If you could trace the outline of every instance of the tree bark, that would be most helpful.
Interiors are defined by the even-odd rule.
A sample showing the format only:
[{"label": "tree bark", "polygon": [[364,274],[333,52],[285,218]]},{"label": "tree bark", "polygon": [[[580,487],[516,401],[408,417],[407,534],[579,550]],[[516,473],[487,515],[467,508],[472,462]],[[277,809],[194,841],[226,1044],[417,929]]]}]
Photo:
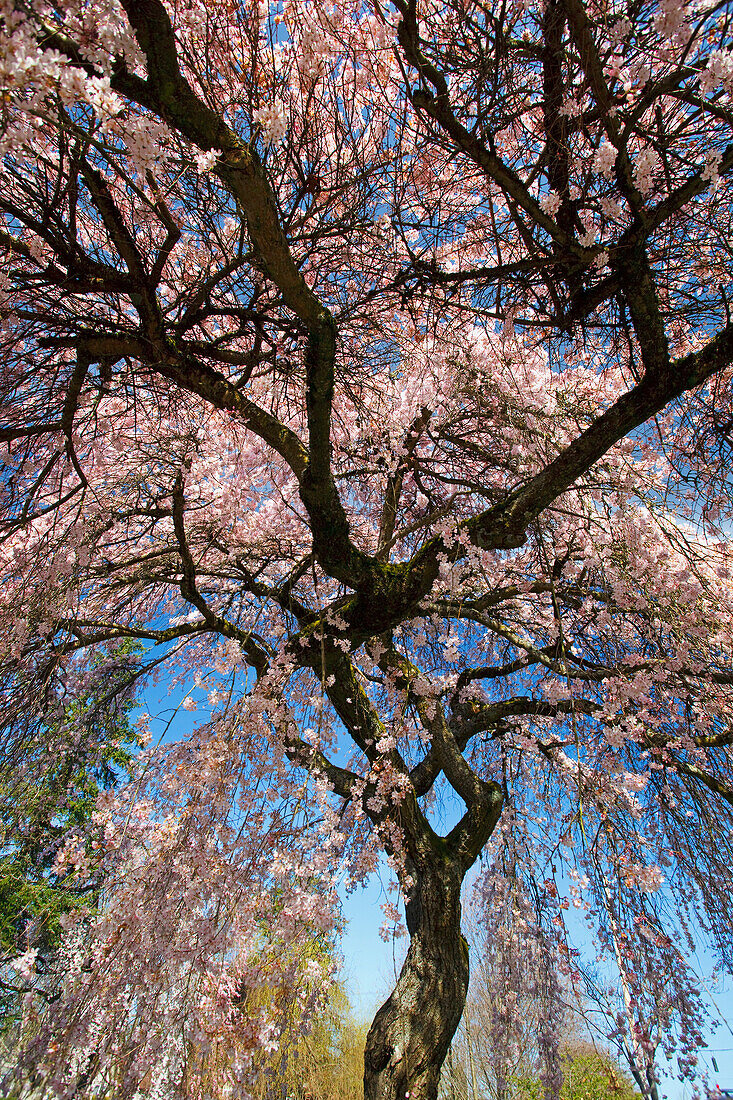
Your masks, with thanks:
[{"label": "tree bark", "polygon": [[641,1093],[644,1100],[659,1100],[659,1093],[654,1071],[653,1061],[638,1057],[636,1052],[626,1046],[625,1052],[633,1077]]},{"label": "tree bark", "polygon": [[406,916],[410,939],[408,953],[393,992],[377,1013],[367,1036],[365,1055],[364,1092],[366,1100],[430,1100],[436,1099],[441,1068],[464,1009],[469,979],[469,959],[467,943],[461,933],[461,913],[460,894],[463,871],[456,859],[437,856],[418,868],[408,865],[407,870],[413,882],[406,904]]}]

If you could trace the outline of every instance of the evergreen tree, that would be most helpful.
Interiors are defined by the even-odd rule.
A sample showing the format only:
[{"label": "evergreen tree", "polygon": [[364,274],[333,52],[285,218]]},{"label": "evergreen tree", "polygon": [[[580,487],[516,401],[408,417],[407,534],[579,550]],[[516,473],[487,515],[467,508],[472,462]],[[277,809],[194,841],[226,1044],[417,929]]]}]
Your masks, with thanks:
[{"label": "evergreen tree", "polygon": [[[113,787],[125,771],[139,743],[139,735],[130,721],[140,645],[127,639],[101,657],[78,679],[82,690],[48,709],[47,718],[32,729],[36,752],[28,753],[45,767],[15,768],[12,759],[4,759],[0,768],[0,959],[0,1029],[5,1030],[20,1014],[22,998],[28,979],[23,964],[14,968],[11,963],[20,956],[33,965],[37,991],[53,998],[51,975],[65,914],[80,907],[95,908],[103,884],[98,875],[83,881],[69,877],[64,868],[57,865],[57,856],[68,835],[87,836],[99,791]],[[54,754],[44,754],[44,746],[54,744]],[[58,752],[58,745],[66,745],[66,751]]]}]

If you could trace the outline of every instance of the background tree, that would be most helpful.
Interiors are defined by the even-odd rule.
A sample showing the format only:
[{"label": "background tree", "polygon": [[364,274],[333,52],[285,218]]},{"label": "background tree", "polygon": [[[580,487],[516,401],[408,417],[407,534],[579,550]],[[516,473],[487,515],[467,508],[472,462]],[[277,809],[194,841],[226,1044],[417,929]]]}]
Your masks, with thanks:
[{"label": "background tree", "polygon": [[[607,1053],[590,1045],[579,1044],[566,1047],[563,1053],[564,1082],[560,1096],[565,1100],[598,1100],[608,1098],[615,1100],[638,1100],[640,1094],[634,1088],[630,1080]],[[525,1080],[516,1083],[515,1095],[518,1100],[540,1100],[543,1094],[540,1083]]]},{"label": "background tree", "polygon": [[[69,945],[64,1012],[49,1012],[26,1062],[50,1090],[88,1092],[106,1072],[130,1091],[181,1087],[188,1049],[244,1029],[237,1081],[245,1082],[258,1048],[277,1041],[277,1022],[241,1016],[242,981],[292,985],[307,1002],[321,977],[276,964],[276,946],[330,913],[326,871],[344,858],[358,881],[386,851],[402,890],[411,945],[394,991],[376,1015],[365,1045],[365,1096],[431,1098],[466,996],[469,958],[460,931],[460,884],[491,836],[485,897],[499,915],[510,901],[529,912],[548,991],[573,971],[573,954],[560,930],[564,883],[589,896],[602,924],[606,892],[639,918],[639,935],[627,940],[628,972],[663,975],[673,964],[656,919],[701,926],[730,966],[731,643],[730,446],[731,13],[714,3],[553,0],[533,9],[522,0],[220,4],[134,0],[47,5],[27,0],[3,7],[3,368],[3,703],[8,759],[22,759],[28,723],[58,698],[58,685],[82,654],[126,637],[147,645],[140,673],[163,665],[207,713],[189,740],[142,758],[138,782],[101,805],[95,823],[110,903],[88,932],[81,966]],[[690,1074],[697,1022],[689,982],[681,991],[680,1072]],[[441,830],[444,793],[466,806],[456,824]],[[251,966],[266,925],[273,951]],[[85,876],[80,849],[63,856]]]},{"label": "background tree", "polygon": [[[332,1100],[357,1100],[363,1089],[363,1055],[366,1026],[356,1023],[341,982],[333,982],[326,998],[305,1004],[286,984],[278,987],[266,982],[261,987],[246,990],[239,1003],[242,1019],[258,1018],[266,1008],[271,1020],[277,1021],[277,1041],[253,1050],[256,1087],[253,1094],[261,1100],[312,1100],[323,1097]],[[242,1037],[238,1028],[232,1028],[228,1042],[219,1042],[203,1047],[197,1045],[189,1051],[184,1096],[197,1097],[203,1095],[217,1100],[231,1096],[232,1071],[242,1051]],[[302,928],[297,943],[283,950],[298,955],[301,969],[305,971],[314,962],[332,972],[337,964],[335,941],[314,929]]]},{"label": "background tree", "polygon": [[53,867],[60,849],[69,838],[86,834],[99,792],[117,785],[140,742],[130,719],[140,645],[125,639],[99,660],[105,670],[103,679],[92,677],[86,695],[63,699],[61,721],[54,717],[48,726],[42,719],[35,731],[35,745],[26,740],[24,764],[5,762],[0,782],[0,819],[2,823],[0,867],[0,950],[2,954],[0,985],[0,1031],[18,1020],[27,986],[22,970],[33,972],[35,992],[49,999],[55,994],[50,982],[65,915],[82,906],[87,911],[96,904],[103,882],[93,879],[80,889],[77,883],[65,884],[63,875],[56,874]]},{"label": "background tree", "polygon": [[311,1032],[299,1038],[280,1065],[271,1082],[280,1086],[282,1095],[310,1100],[358,1100],[363,1094],[363,1056],[368,1024],[356,1021],[342,987],[336,986],[326,1009],[315,1019]]},{"label": "background tree", "polygon": [[[613,1041],[622,1059],[629,1068],[643,1096],[658,1100],[659,1094],[659,1074],[655,1061],[664,1024],[668,1022],[669,1014],[663,1011],[654,1017],[641,1021],[636,1020],[631,995],[623,973],[619,978],[621,1006],[618,999],[618,990],[603,975],[584,973],[588,1002],[586,1013],[590,1030],[601,1033]],[[643,1034],[646,1041],[640,1041]]]},{"label": "background tree", "polygon": [[[563,1100],[639,1100],[640,1093],[636,1091],[631,1081],[607,1052],[590,1044],[578,1043],[564,1046],[561,1054],[564,1078],[560,1095]],[[497,1093],[483,1076],[485,1071],[488,1075],[488,1081],[492,1081],[490,1068],[479,1060],[477,1071],[484,1080],[479,1093],[474,1092],[470,1074],[471,1062],[458,1061],[453,1049],[445,1064],[441,1084],[441,1094],[456,1100],[469,1100],[478,1095],[495,1097]],[[526,1070],[509,1078],[503,1094],[508,1100],[542,1100],[546,1094],[538,1075]],[[459,1039],[463,1030],[463,1022],[455,1036]]]}]

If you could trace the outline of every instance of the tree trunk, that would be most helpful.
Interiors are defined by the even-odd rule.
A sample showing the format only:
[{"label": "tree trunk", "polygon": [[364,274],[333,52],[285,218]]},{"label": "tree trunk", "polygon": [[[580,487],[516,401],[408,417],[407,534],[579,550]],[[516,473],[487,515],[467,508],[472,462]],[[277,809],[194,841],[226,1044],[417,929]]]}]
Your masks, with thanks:
[{"label": "tree trunk", "polygon": [[625,1052],[633,1077],[645,1100],[659,1100],[659,1093],[655,1073],[654,1063],[643,1057],[638,1057],[636,1052],[625,1046]]},{"label": "tree trunk", "polygon": [[414,883],[406,904],[407,926],[411,937],[407,956],[393,992],[377,1013],[367,1036],[365,1055],[364,1091],[366,1100],[427,1100],[436,1099],[441,1068],[464,1009],[469,979],[468,946],[460,931],[461,910],[460,892],[463,875],[456,861],[436,856],[418,869],[408,865],[408,871]]}]

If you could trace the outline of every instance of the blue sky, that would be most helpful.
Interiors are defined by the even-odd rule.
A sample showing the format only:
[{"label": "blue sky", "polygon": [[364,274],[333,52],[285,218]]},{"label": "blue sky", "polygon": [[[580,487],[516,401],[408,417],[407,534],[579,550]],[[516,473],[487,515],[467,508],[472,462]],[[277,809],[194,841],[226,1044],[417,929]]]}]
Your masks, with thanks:
[{"label": "blue sky", "polygon": [[361,1019],[370,1019],[391,990],[401,965],[406,948],[406,938],[384,942],[378,935],[383,916],[380,906],[388,897],[376,875],[365,888],[360,888],[344,900],[344,914],[347,924],[341,946],[344,962],[342,974],[355,1015]]}]

